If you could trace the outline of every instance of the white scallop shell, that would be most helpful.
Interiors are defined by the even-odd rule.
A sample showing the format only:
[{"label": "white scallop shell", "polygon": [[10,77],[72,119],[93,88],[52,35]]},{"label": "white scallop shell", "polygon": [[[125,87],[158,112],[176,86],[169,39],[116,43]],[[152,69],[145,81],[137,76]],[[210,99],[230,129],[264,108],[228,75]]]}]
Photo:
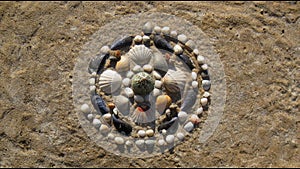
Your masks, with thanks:
[{"label": "white scallop shell", "polygon": [[148,123],[154,121],[156,119],[155,115],[155,111],[151,108],[146,111],[144,111],[139,107],[137,107],[132,113],[131,115],[132,121],[136,122],[134,123],[143,124]]},{"label": "white scallop shell", "polygon": [[177,71],[170,69],[169,69],[168,71],[162,80],[163,84],[167,91],[172,92],[172,93],[182,91],[185,85],[187,78],[183,71],[177,70]]},{"label": "white scallop shell", "polygon": [[136,64],[142,66],[148,63],[150,63],[149,62],[153,55],[151,50],[143,45],[135,45],[128,53],[129,58],[130,56],[131,62],[131,67],[134,67]]},{"label": "white scallop shell", "polygon": [[110,94],[115,92],[121,87],[122,81],[122,77],[116,71],[110,70],[105,70],[100,76],[99,81],[99,85],[102,91],[103,91],[107,94]]}]

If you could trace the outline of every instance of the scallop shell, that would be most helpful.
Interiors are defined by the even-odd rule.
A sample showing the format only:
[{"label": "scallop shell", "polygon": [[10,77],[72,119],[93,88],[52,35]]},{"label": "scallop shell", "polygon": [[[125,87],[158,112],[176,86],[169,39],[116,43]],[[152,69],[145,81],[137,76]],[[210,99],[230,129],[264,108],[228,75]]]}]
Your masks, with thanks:
[{"label": "scallop shell", "polygon": [[163,114],[164,110],[170,106],[172,102],[172,100],[170,96],[166,95],[161,95],[157,97],[156,102],[156,110],[161,114]]},{"label": "scallop shell", "polygon": [[131,62],[131,67],[134,67],[136,64],[142,66],[148,63],[152,57],[153,56],[152,51],[143,45],[135,45],[128,53],[129,58],[130,56]]},{"label": "scallop shell", "polygon": [[131,117],[134,122],[138,124],[143,124],[147,123],[152,122],[155,120],[155,110],[154,112],[151,108],[145,111],[140,107],[138,107],[132,112]]},{"label": "scallop shell", "polygon": [[121,87],[122,81],[122,77],[116,71],[110,70],[105,70],[100,76],[99,81],[99,85],[102,91],[103,90],[106,94],[110,94],[115,92]]},{"label": "scallop shell", "polygon": [[124,72],[129,70],[130,68],[129,61],[128,57],[123,55],[122,57],[121,55],[121,58],[117,63],[115,67],[116,71],[120,72]]},{"label": "scallop shell", "polygon": [[185,85],[186,81],[186,76],[183,72],[179,70],[175,71],[176,70],[169,69],[168,71],[162,80],[163,84],[167,91],[171,92],[172,93],[178,92],[182,91]]}]

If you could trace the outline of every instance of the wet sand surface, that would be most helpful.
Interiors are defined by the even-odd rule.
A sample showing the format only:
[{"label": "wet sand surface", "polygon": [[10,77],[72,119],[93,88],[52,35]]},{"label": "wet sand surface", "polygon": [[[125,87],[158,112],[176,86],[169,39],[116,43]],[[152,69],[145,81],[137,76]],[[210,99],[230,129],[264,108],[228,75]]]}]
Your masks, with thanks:
[{"label": "wet sand surface", "polygon": [[[291,2],[0,2],[0,138],[0,167],[227,167],[300,167],[299,159],[300,125],[299,121],[300,67],[300,2]],[[209,38],[223,65],[226,79],[226,103],[221,121],[212,136],[204,143],[200,143],[197,137],[197,131],[170,152],[147,158],[131,158],[123,157],[107,152],[88,137],[80,125],[72,100],[72,72],[79,52],[84,44],[89,41],[89,37],[102,26],[128,14],[136,14],[144,12],[162,12],[183,18],[201,29]]]}]

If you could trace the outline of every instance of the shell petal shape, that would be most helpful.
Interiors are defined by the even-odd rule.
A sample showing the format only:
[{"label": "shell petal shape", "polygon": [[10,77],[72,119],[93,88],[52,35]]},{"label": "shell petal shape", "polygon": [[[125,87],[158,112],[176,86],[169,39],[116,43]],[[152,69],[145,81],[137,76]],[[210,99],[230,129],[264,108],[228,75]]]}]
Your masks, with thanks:
[{"label": "shell petal shape", "polygon": [[129,58],[128,57],[123,55],[122,57],[121,55],[121,58],[117,63],[115,68],[117,72],[124,72],[129,70],[130,68],[129,62]]},{"label": "shell petal shape", "polygon": [[167,91],[171,92],[172,93],[178,92],[182,91],[185,85],[186,81],[186,76],[183,72],[179,70],[175,71],[176,70],[169,69],[168,71],[162,80],[163,84]]},{"label": "shell petal shape", "polygon": [[144,111],[141,107],[137,107],[132,113],[131,117],[134,122],[139,124],[143,124],[151,122],[155,120],[155,111],[151,108],[147,110]]},{"label": "shell petal shape", "polygon": [[99,85],[102,91],[103,90],[106,94],[110,94],[115,92],[121,87],[122,81],[122,77],[116,71],[110,70],[105,70],[100,76],[99,81]]},{"label": "shell petal shape", "polygon": [[134,67],[136,65],[144,66],[145,64],[149,63],[149,62],[153,55],[152,51],[148,48],[143,45],[135,45],[128,53],[129,58],[130,56],[131,62],[131,67]]},{"label": "shell petal shape", "polygon": [[167,95],[161,95],[157,97],[156,102],[156,110],[161,114],[163,114],[164,110],[171,105],[172,101],[171,97]]}]

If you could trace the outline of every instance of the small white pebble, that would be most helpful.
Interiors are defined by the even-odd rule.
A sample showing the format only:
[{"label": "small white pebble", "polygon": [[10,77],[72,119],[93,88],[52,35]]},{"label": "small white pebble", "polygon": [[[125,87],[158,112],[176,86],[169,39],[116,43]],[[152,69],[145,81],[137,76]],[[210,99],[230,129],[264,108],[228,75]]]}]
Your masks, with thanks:
[{"label": "small white pebble", "polygon": [[197,81],[193,81],[192,84],[192,86],[194,89],[198,87],[198,82]]},{"label": "small white pebble", "polygon": [[139,140],[135,141],[135,143],[139,148],[143,148],[144,146],[145,141],[143,140]]},{"label": "small white pebble", "polygon": [[211,86],[211,82],[208,80],[202,80],[202,85],[203,89],[207,91],[208,90],[209,90]]},{"label": "small white pebble", "polygon": [[145,137],[146,136],[146,132],[144,130],[140,130],[139,129],[138,134],[140,137]]},{"label": "small white pebble", "polygon": [[102,118],[107,121],[110,121],[111,119],[111,114],[109,113],[107,113],[103,115]]},{"label": "small white pebble", "polygon": [[95,118],[92,123],[96,128],[99,128],[101,124],[101,121],[100,120]]},{"label": "small white pebble", "polygon": [[97,75],[97,73],[96,72],[92,72],[91,76],[94,77],[98,76]]},{"label": "small white pebble", "polygon": [[89,104],[83,104],[81,107],[81,111],[84,113],[90,113],[91,110],[89,106],[87,105]]},{"label": "small white pebble", "polygon": [[159,89],[161,89],[162,86],[162,82],[159,80],[155,80],[155,87]]},{"label": "small white pebble", "polygon": [[166,142],[170,144],[173,143],[175,138],[174,135],[169,135],[167,136],[166,137]]},{"label": "small white pebble", "polygon": [[103,46],[100,50],[101,53],[106,54],[109,52],[110,48],[107,46]]},{"label": "small white pebble", "polygon": [[107,137],[109,138],[107,139],[113,140],[115,138],[114,134],[110,133],[109,133]]},{"label": "small white pebble", "polygon": [[193,53],[198,56],[199,54],[199,50],[197,49],[195,49],[194,48]]},{"label": "small white pebble", "polygon": [[146,134],[148,137],[152,137],[154,135],[154,131],[152,129],[148,129],[147,131],[146,129]]},{"label": "small white pebble", "polygon": [[137,65],[133,67],[132,71],[136,73],[143,71],[142,67],[139,65]]},{"label": "small white pebble", "polygon": [[127,86],[124,90],[126,95],[128,96],[126,97],[130,97],[129,98],[134,96],[134,93],[132,89],[128,87]]},{"label": "small white pebble", "polygon": [[92,95],[95,91],[96,90],[96,86],[95,85],[91,85],[93,86],[90,86],[90,92]]},{"label": "small white pebble", "polygon": [[164,35],[169,35],[170,33],[170,28],[168,27],[163,27],[162,30],[161,30]]},{"label": "small white pebble", "polygon": [[124,78],[122,82],[125,87],[129,87],[131,83],[131,79],[127,78]]},{"label": "small white pebble", "polygon": [[160,95],[161,95],[161,90],[160,90],[156,88],[154,88],[153,92],[153,96],[156,97]]},{"label": "small white pebble", "polygon": [[191,48],[192,49],[194,49],[196,46],[194,41],[193,40],[189,40],[184,44],[187,46]]},{"label": "small white pebble", "polygon": [[154,77],[156,80],[160,80],[162,78],[160,74],[156,71],[154,71],[152,72]]},{"label": "small white pebble", "polygon": [[197,73],[196,72],[192,72],[191,74],[192,80],[197,80]]},{"label": "small white pebble", "polygon": [[88,120],[93,120],[94,116],[93,114],[88,114],[87,117]]},{"label": "small white pebble", "polygon": [[181,110],[178,114],[178,120],[181,122],[185,122],[188,116],[186,112],[182,111]]},{"label": "small white pebble", "polygon": [[190,121],[194,124],[198,124],[200,121],[200,117],[199,119],[198,115],[194,114],[192,114],[189,119],[190,119]]},{"label": "small white pebble", "polygon": [[159,139],[157,143],[158,143],[159,146],[163,146],[167,144],[166,143],[163,139]]},{"label": "small white pebble", "polygon": [[155,140],[146,140],[145,143],[147,146],[153,146],[155,144]]},{"label": "small white pebble", "polygon": [[144,42],[150,41],[150,37],[146,35],[145,35],[142,37]]},{"label": "small white pebble", "polygon": [[208,101],[208,99],[206,98],[201,98],[200,102],[202,106],[203,104],[203,106],[207,105]]},{"label": "small white pebble", "polygon": [[175,45],[173,51],[174,49],[174,53],[176,54],[180,54],[184,51],[183,50],[180,45]]},{"label": "small white pebble", "polygon": [[127,78],[132,78],[132,77],[134,74],[134,72],[130,71],[128,71],[126,75]]},{"label": "small white pebble", "polygon": [[194,128],[194,126],[192,122],[188,122],[188,123],[184,125],[184,129],[188,132],[192,131]]},{"label": "small white pebble", "polygon": [[208,98],[210,95],[210,93],[205,91],[203,95],[203,97]]},{"label": "small white pebble", "polygon": [[177,37],[177,31],[171,31],[170,34],[170,36],[174,38]]},{"label": "small white pebble", "polygon": [[128,140],[125,142],[125,145],[129,147],[133,145],[132,141]]},{"label": "small white pebble", "polygon": [[114,141],[115,141],[116,144],[120,145],[124,144],[124,139],[121,137],[115,137]]},{"label": "small white pebble", "polygon": [[90,78],[89,81],[90,86],[91,85],[95,85],[96,80],[94,79],[96,78]]},{"label": "small white pebble", "polygon": [[179,140],[183,140],[185,136],[183,133],[180,132],[176,134],[176,136]]},{"label": "small white pebble", "polygon": [[139,35],[138,35],[134,37],[134,42],[141,42],[143,38]]},{"label": "small white pebble", "polygon": [[198,55],[197,58],[198,63],[200,64],[204,64],[205,60],[204,56],[200,55]]},{"label": "small white pebble", "polygon": [[156,34],[160,34],[161,32],[161,27],[157,26],[154,27],[154,31]]},{"label": "small white pebble", "polygon": [[102,124],[99,129],[99,131],[103,134],[107,134],[110,130],[108,126],[104,124]]},{"label": "small white pebble", "polygon": [[183,43],[186,43],[188,39],[186,35],[182,34],[178,35],[177,39]]},{"label": "small white pebble", "polygon": [[196,111],[197,116],[198,115],[202,113],[203,111],[203,107],[199,107]]},{"label": "small white pebble", "polygon": [[138,95],[134,95],[134,100],[139,103],[140,103],[144,102],[144,98],[142,96]]},{"label": "small white pebble", "polygon": [[151,73],[153,69],[153,67],[151,65],[147,64],[143,66],[143,70],[146,72]]},{"label": "small white pebble", "polygon": [[164,129],[160,132],[162,132],[162,135],[166,135],[167,134],[167,130]]},{"label": "small white pebble", "polygon": [[151,33],[153,28],[153,24],[151,22],[147,22],[143,27],[142,29],[144,33]]},{"label": "small white pebble", "polygon": [[204,64],[200,67],[204,70],[207,70],[208,69],[208,65],[206,64]]}]

